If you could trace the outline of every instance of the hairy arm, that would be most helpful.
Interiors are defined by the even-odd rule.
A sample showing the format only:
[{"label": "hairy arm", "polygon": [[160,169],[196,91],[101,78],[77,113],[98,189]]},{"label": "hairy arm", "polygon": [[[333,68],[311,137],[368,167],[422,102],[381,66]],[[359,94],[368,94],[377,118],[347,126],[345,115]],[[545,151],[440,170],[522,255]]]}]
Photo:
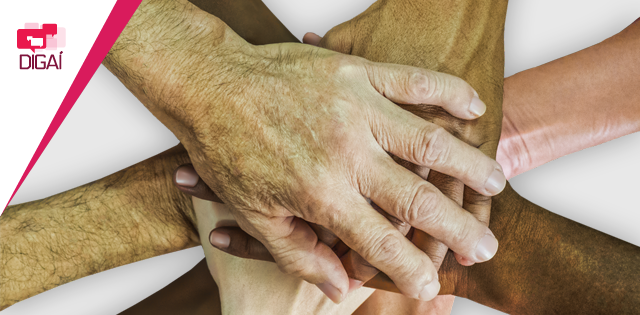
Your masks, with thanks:
[{"label": "hairy arm", "polygon": [[[0,310],[19,301],[76,279],[115,267],[199,244],[191,199],[176,190],[172,183],[173,172],[178,166],[189,162],[188,153],[180,146],[100,180],[45,199],[8,207],[0,219],[0,293]],[[272,15],[261,1],[217,1],[195,0],[191,2],[209,12],[220,16],[250,43],[257,44],[297,41],[293,35]],[[104,61],[112,70],[121,71],[133,83],[137,77],[112,56]],[[112,53],[122,56],[141,48],[135,45],[117,47],[122,51]]]},{"label": "hairy arm", "polygon": [[[260,1],[254,0],[234,1],[230,3],[226,1],[192,1],[196,5],[209,12],[217,15],[239,34],[247,40],[253,43],[263,43],[295,41],[288,31],[278,31],[283,29],[283,25],[278,26],[275,31],[260,26],[276,19]],[[527,126],[536,121],[536,114],[545,115],[545,111],[552,108],[534,101],[540,99],[547,92],[540,83],[548,81],[552,78],[541,75],[532,80],[533,76],[522,76],[518,85],[513,76],[504,81],[505,97],[503,108],[505,116],[510,117],[516,106],[512,102],[515,96],[519,95],[524,87],[528,88],[531,112],[532,116],[527,116],[528,120],[521,119],[516,122]],[[151,307],[163,314],[163,310],[178,308],[193,308],[206,302],[200,302],[193,299],[186,299],[172,303],[161,297],[176,294],[181,295],[185,292],[192,292],[194,296],[199,296],[197,287],[191,287],[188,282],[178,280],[173,285],[164,289],[162,293],[155,294],[143,302],[146,307],[137,304],[125,314],[146,314]],[[422,314],[443,312],[450,308],[450,304],[446,302],[418,303],[413,304],[391,303],[394,298],[405,300],[400,295],[380,292],[385,299],[378,299],[379,303],[371,303],[377,300],[368,301],[359,312],[363,314],[388,313],[405,313],[413,311]],[[498,158],[504,167],[505,174],[514,174],[515,170],[509,168],[519,164],[515,163],[527,157],[517,155],[527,153],[519,150],[507,150],[503,144],[505,140],[517,136],[517,130],[513,128],[508,128],[509,123],[503,122],[501,142],[498,151]],[[557,133],[548,133],[549,129],[541,129],[540,132],[545,134],[549,140],[558,135],[559,141],[574,141]],[[570,98],[559,104],[569,109],[581,102],[579,98]],[[201,267],[197,273],[202,277],[209,277],[209,271]],[[579,91],[584,87],[571,80],[576,84],[568,87],[573,91]],[[529,143],[529,149],[536,151],[536,143]],[[210,288],[201,290],[218,290],[213,282]],[[236,5],[237,12],[232,11],[229,5]],[[607,85],[602,85],[603,91],[610,91]],[[553,63],[549,67],[559,67],[561,64]],[[271,38],[266,42],[259,42],[259,39]],[[561,90],[557,90],[558,96],[565,95]],[[247,9],[261,7],[261,11]],[[582,93],[574,93],[570,95],[578,97]],[[573,117],[586,111],[575,112]],[[525,164],[524,167],[535,167],[530,164]],[[204,308],[197,308],[205,314]],[[226,15],[222,12],[230,13],[233,15]],[[218,295],[210,297],[218,299]],[[415,62],[425,62],[420,59]],[[529,71],[524,71],[521,75]]]},{"label": "hairy arm", "polygon": [[0,303],[0,310],[32,296],[76,279],[122,265],[198,245],[199,241],[194,225],[195,220],[191,201],[172,186],[173,170],[178,166],[189,161],[183,150],[177,147],[166,152],[99,180],[45,199],[8,207],[0,218]]}]

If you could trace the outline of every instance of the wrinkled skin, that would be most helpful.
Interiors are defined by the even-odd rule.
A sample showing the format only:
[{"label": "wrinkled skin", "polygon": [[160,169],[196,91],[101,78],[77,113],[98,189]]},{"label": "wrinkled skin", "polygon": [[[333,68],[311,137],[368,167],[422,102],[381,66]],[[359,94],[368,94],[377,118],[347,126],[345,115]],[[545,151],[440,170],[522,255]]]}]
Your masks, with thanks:
[{"label": "wrinkled skin", "polygon": [[[438,124],[491,157],[495,157],[499,142],[502,119],[503,73],[504,57],[503,33],[507,1],[423,1],[381,0],[353,19],[330,30],[321,40],[311,34],[305,35],[305,42],[341,52],[361,56],[369,60],[410,65],[450,73],[465,79],[476,89],[487,105],[487,113],[477,120],[465,121],[458,119],[435,107],[429,108],[399,105],[420,117]],[[428,180],[484,223],[488,225],[490,214],[490,199],[469,189],[465,189],[460,181],[437,172],[429,173],[429,169],[401,162],[406,167]],[[427,252],[438,267],[447,253],[447,247],[423,232],[417,231],[412,237],[413,242]],[[367,264],[357,253],[351,252],[343,261],[351,265],[353,270],[362,270]],[[372,268],[368,271],[351,276],[366,281],[377,272]],[[472,265],[472,262],[456,254],[457,261],[464,265]],[[383,301],[399,297],[379,292]],[[406,303],[412,303],[416,309],[424,307],[417,302],[407,299]],[[452,298],[441,297],[441,304],[452,303]]]},{"label": "wrinkled skin", "polygon": [[[197,171],[230,208],[241,227],[267,245],[281,270],[338,292],[336,302],[348,292],[348,277],[339,259],[316,235],[306,222],[316,223],[330,230],[370,263],[390,276],[405,295],[426,300],[435,297],[436,269],[428,256],[408,240],[366,202],[368,197],[389,214],[440,239],[460,255],[475,262],[488,261],[495,253],[498,242],[487,227],[420,177],[400,167],[388,156],[388,152],[414,164],[429,167],[458,178],[480,194],[491,196],[502,190],[506,182],[498,164],[480,151],[454,137],[443,129],[396,106],[393,102],[414,105],[435,104],[461,119],[472,120],[483,114],[471,112],[470,105],[482,103],[470,86],[459,78],[420,68],[379,63],[310,46],[290,43],[256,46],[247,43],[218,19],[183,1],[147,1],[142,3],[105,60],[105,64],[183,143]],[[491,246],[485,246],[481,240],[489,240]]]}]

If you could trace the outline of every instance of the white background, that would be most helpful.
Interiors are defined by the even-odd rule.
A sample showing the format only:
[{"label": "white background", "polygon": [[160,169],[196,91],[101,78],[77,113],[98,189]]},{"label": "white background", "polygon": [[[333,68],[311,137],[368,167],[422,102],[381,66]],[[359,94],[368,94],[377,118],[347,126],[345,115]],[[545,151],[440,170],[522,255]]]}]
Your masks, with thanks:
[{"label": "white background", "polygon": [[[145,159],[177,144],[175,137],[154,118],[105,68],[101,66],[14,199],[13,204],[42,198],[100,178]],[[636,224],[640,221],[640,207],[637,202],[640,172],[640,132],[559,159],[513,179],[511,183],[521,195],[554,212],[639,246],[640,239]],[[595,44],[619,32],[640,16],[640,0],[510,0],[506,27],[506,76],[547,62]],[[15,305],[0,313],[4,315],[47,314],[116,314],[163,287],[188,270],[203,257],[201,249],[195,248],[128,265],[67,284]],[[300,39],[307,30],[323,34],[334,25],[349,19],[365,9],[373,0],[344,1],[336,0],[267,0],[267,4],[288,28]],[[457,297],[452,314],[501,314],[496,311]],[[1,136],[3,145],[9,139],[14,146],[19,145],[14,134],[9,136],[3,128]],[[79,28],[67,27],[68,43],[72,43]],[[5,95],[1,106],[14,105],[14,99]],[[7,165],[7,154],[2,154],[2,164]],[[31,155],[20,161],[26,166]],[[108,14],[107,8],[100,14]]]}]

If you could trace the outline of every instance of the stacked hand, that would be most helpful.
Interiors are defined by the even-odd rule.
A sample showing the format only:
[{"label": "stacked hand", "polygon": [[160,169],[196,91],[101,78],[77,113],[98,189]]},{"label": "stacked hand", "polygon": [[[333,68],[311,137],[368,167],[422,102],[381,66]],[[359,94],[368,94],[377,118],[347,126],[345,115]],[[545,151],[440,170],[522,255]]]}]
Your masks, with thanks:
[{"label": "stacked hand", "polygon": [[[486,114],[476,120],[463,120],[448,114],[440,108],[399,104],[403,108],[426,120],[441,126],[467,143],[478,148],[488,156],[495,158],[500,136],[502,116],[502,70],[493,66],[502,64],[502,36],[501,27],[489,33],[487,25],[501,25],[501,15],[490,16],[492,5],[478,4],[468,8],[424,11],[425,7],[438,8],[452,3],[434,0],[418,4],[407,1],[378,1],[357,17],[332,29],[323,38],[308,32],[302,40],[307,43],[347,54],[358,55],[370,60],[403,64],[452,73],[466,79],[479,90],[488,105]],[[428,168],[405,161],[398,162],[426,179],[472,214],[479,220],[488,225],[491,205],[490,199],[472,189],[464,189],[464,184],[453,176],[448,176],[438,172],[429,172]],[[427,253],[438,268],[447,251],[447,246],[422,231],[417,231],[410,238],[419,247]],[[474,11],[465,23],[470,26],[465,29],[455,23],[461,12]],[[498,193],[505,186],[501,169],[495,171],[495,189]],[[354,270],[367,265],[356,253],[349,253],[354,257],[348,260],[355,265]],[[475,262],[456,253],[457,261],[464,265],[471,265]],[[368,280],[377,272],[373,270],[366,275],[359,274],[357,279]],[[453,6],[463,6],[459,3]],[[455,33],[459,36],[452,38]],[[486,27],[472,27],[482,25]]]},{"label": "stacked hand", "polygon": [[[316,284],[335,301],[340,301],[349,290],[348,276],[338,256],[325,244],[319,241],[309,223],[320,225],[337,236],[362,259],[389,276],[403,294],[428,301],[438,293],[437,270],[429,257],[405,237],[386,217],[393,217],[441,241],[466,260],[478,263],[490,259],[497,251],[497,241],[487,226],[427,181],[396,163],[389,154],[420,167],[427,167],[458,179],[483,196],[494,196],[505,186],[505,180],[497,162],[440,127],[398,107],[395,103],[424,108],[426,104],[435,105],[459,119],[474,120],[484,112],[485,106],[471,86],[454,76],[415,67],[378,63],[304,44],[281,44],[253,46],[245,42],[215,17],[203,13],[188,3],[174,2],[160,4],[146,0],[135,15],[151,14],[169,19],[183,19],[186,14],[195,26],[145,33],[145,40],[131,40],[142,29],[154,30],[158,26],[145,24],[149,19],[133,16],[141,25],[129,24],[110,53],[107,64],[143,102],[183,142],[195,168],[207,185],[228,205],[241,228],[264,244],[282,271]],[[142,55],[122,45],[145,41],[155,44],[141,47]],[[384,215],[373,209],[368,200],[376,204]],[[155,67],[138,67],[141,62]]]},{"label": "stacked hand", "polygon": [[[236,221],[228,221],[235,219],[231,214],[219,207],[214,207],[219,211],[224,211],[215,215],[217,217],[229,217],[216,225],[215,229],[210,232],[208,239],[202,239],[202,242],[208,242],[216,248],[231,255],[243,258],[275,262],[274,257],[262,243],[239,228]],[[220,199],[206,184],[198,175],[190,163],[179,167],[174,174],[174,184],[181,191],[199,199],[222,203]],[[318,240],[327,246],[345,263],[349,253],[354,252],[331,232],[322,226],[307,222],[312,230],[316,233]],[[463,268],[456,264],[449,263],[437,272],[444,275],[438,279],[445,291],[439,294],[450,294],[457,290],[464,273]],[[398,292],[398,288],[386,275],[382,274],[365,285],[369,287],[389,291]],[[372,273],[376,268],[370,265],[344,265],[350,276],[354,274],[359,275]],[[401,233],[406,234],[410,227],[377,208],[380,214],[388,218],[391,224],[395,226]],[[362,287],[364,282],[349,278],[349,292]],[[327,292],[323,286],[318,286],[332,299],[338,298],[331,291]]]},{"label": "stacked hand", "polygon": [[[442,241],[459,254],[474,262],[490,260],[497,249],[497,242],[486,226],[426,181],[395,163],[387,151],[406,161],[440,171],[460,179],[469,186],[487,196],[497,194],[504,185],[504,176],[497,186],[493,177],[499,166],[496,162],[434,124],[425,121],[393,104],[437,104],[460,118],[471,119],[478,117],[471,108],[483,105],[469,85],[453,76],[406,66],[379,64],[305,45],[282,44],[251,48],[242,58],[248,69],[234,71],[250,71],[251,76],[230,82],[223,95],[201,95],[192,103],[196,109],[191,125],[177,128],[195,131],[183,140],[196,169],[202,177],[231,208],[240,226],[266,246],[282,270],[333,291],[337,301],[348,291],[347,275],[339,259],[328,246],[318,241],[314,232],[305,221],[326,227],[369,263],[389,275],[404,294],[414,298],[431,299],[438,292],[437,271],[430,259],[367,203],[367,197],[389,214]],[[208,101],[225,99],[224,115]]]}]

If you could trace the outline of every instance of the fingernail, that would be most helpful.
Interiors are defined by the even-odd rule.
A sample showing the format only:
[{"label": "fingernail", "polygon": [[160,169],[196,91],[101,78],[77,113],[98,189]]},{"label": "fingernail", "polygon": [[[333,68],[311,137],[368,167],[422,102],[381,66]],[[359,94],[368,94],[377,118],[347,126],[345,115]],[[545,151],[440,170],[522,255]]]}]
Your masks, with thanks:
[{"label": "fingernail", "polygon": [[322,283],[316,285],[324,294],[336,304],[337,304],[341,303],[342,299],[342,295],[338,289],[329,283]]},{"label": "fingernail", "polygon": [[362,287],[364,283],[365,282],[358,280],[349,278],[349,293]]},{"label": "fingernail", "polygon": [[229,247],[230,241],[230,236],[227,234],[217,231],[213,230],[210,234],[209,238],[211,245],[217,248],[221,249],[225,249]]},{"label": "fingernail", "polygon": [[440,284],[438,279],[437,278],[425,286],[419,295],[419,299],[425,301],[429,301],[436,297],[438,294],[440,290]]},{"label": "fingernail", "polygon": [[469,111],[475,116],[478,117],[483,115],[486,111],[486,106],[484,102],[480,100],[478,96],[475,96],[472,100],[469,107]]},{"label": "fingernail", "polygon": [[186,167],[186,166],[178,169],[176,173],[176,183],[181,186],[191,187],[195,187],[198,181],[199,181],[199,177],[195,171],[192,167]]},{"label": "fingernail", "polygon": [[481,239],[476,248],[476,254],[477,262],[484,262],[489,260],[496,254],[498,247],[498,241],[490,231]]},{"label": "fingernail", "polygon": [[499,193],[505,188],[506,184],[506,178],[503,172],[498,169],[495,169],[490,176],[485,185],[485,188],[490,194],[495,195]]}]

